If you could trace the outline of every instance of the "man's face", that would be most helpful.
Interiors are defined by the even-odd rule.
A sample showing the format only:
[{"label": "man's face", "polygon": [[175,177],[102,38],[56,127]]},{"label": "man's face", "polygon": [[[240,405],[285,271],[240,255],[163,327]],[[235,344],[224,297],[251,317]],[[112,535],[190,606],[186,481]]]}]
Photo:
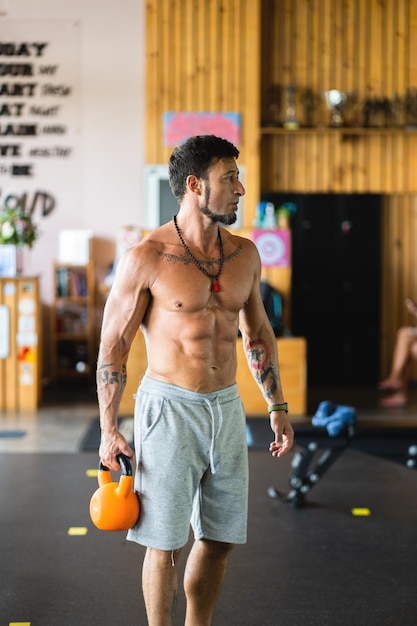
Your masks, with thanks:
[{"label": "man's face", "polygon": [[203,214],[209,217],[214,221],[229,225],[236,223],[239,198],[245,194],[245,190],[242,184],[239,180],[239,174],[237,164],[233,158],[224,158],[217,161],[209,170],[209,177],[208,181],[203,181],[204,187],[204,193],[202,197],[202,204],[199,209]]}]

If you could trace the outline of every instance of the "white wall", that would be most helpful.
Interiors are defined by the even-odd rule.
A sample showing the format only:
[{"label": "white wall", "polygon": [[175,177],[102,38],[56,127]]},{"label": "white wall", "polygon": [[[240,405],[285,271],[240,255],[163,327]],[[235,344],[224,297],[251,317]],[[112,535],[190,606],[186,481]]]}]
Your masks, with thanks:
[{"label": "white wall", "polygon": [[[65,168],[61,168],[63,175],[57,179],[53,162],[41,185],[53,182],[57,191],[55,208],[49,216],[36,215],[41,235],[31,250],[25,250],[25,273],[39,275],[41,280],[41,295],[43,306],[43,322],[44,376],[49,377],[49,343],[50,307],[53,297],[52,266],[57,257],[59,232],[64,229],[91,229],[94,238],[93,255],[95,263],[97,285],[101,282],[114,259],[117,232],[123,226],[132,224],[141,226],[142,173],[144,162],[144,0],[0,0],[0,42],[9,41],[7,20],[33,21],[33,41],[39,41],[37,34],[41,23],[50,20],[66,20],[79,26],[78,74],[79,116],[79,130],[74,160],[76,175],[73,168],[67,168],[69,174],[65,180]],[[98,293],[97,304],[97,330],[100,324],[103,300]],[[15,180],[16,184],[34,186],[38,181]],[[0,64],[8,60],[0,57]],[[0,83],[8,80],[1,76]]]},{"label": "white wall", "polygon": [[25,252],[25,268],[32,274],[40,274],[42,300],[47,306],[52,300],[52,265],[57,256],[57,241],[59,231],[66,228],[84,228],[92,230],[95,242],[93,247],[98,281],[102,280],[114,256],[115,237],[119,228],[128,224],[141,225],[140,211],[142,194],[141,174],[144,162],[144,14],[144,1],[138,0],[0,0],[0,8],[8,13],[0,18],[0,41],[7,41],[7,20],[16,19],[33,20],[33,37],[36,42],[36,25],[38,20],[68,19],[80,23],[80,138],[77,158],[80,164],[79,175],[71,179],[68,192],[58,197],[57,205],[50,215],[42,218],[39,224],[41,235],[32,250]]}]

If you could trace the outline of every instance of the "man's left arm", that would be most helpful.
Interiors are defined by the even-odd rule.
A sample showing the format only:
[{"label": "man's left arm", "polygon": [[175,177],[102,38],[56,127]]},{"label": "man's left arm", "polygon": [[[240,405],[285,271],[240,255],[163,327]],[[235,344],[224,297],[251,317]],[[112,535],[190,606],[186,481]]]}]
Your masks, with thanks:
[{"label": "man's left arm", "polygon": [[290,450],[293,444],[294,434],[293,429],[287,417],[287,409],[282,389],[279,370],[277,342],[274,333],[267,317],[260,293],[259,281],[255,281],[250,298],[240,313],[239,326],[241,331],[244,350],[250,370],[265,400],[270,418],[271,428],[275,434],[275,439],[270,445],[270,450],[273,456],[281,456]]},{"label": "man's left arm", "polygon": [[273,456],[281,456],[290,450],[293,444],[294,433],[287,416],[287,409],[283,394],[279,373],[278,356],[275,335],[266,327],[253,336],[246,336],[242,333],[244,349],[250,370],[264,397],[269,412],[271,428],[275,435],[275,439],[270,445],[270,450]]}]

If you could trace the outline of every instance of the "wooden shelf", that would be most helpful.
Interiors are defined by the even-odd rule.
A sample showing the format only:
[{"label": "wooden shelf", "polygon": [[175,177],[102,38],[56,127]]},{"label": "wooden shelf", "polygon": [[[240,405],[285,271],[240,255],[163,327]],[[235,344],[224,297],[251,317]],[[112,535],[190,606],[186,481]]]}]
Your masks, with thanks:
[{"label": "wooden shelf", "polygon": [[297,129],[287,129],[282,127],[270,126],[265,126],[260,128],[261,135],[318,135],[379,135],[397,135],[406,133],[411,134],[417,133],[417,128],[411,127],[397,128],[371,127],[373,128],[357,127],[301,127]]}]

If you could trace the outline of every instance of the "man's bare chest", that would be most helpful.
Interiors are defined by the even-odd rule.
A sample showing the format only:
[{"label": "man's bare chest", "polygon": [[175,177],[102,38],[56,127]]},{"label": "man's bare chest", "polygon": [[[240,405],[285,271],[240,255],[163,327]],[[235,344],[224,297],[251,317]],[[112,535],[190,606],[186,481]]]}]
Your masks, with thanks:
[{"label": "man's bare chest", "polygon": [[250,271],[245,271],[241,263],[232,264],[224,263],[220,273],[215,263],[206,265],[207,269],[205,273],[192,262],[171,259],[165,263],[161,260],[157,279],[154,284],[151,295],[169,309],[187,311],[202,311],[211,307],[222,308],[226,311],[237,313],[247,302],[253,283],[253,276]]}]

